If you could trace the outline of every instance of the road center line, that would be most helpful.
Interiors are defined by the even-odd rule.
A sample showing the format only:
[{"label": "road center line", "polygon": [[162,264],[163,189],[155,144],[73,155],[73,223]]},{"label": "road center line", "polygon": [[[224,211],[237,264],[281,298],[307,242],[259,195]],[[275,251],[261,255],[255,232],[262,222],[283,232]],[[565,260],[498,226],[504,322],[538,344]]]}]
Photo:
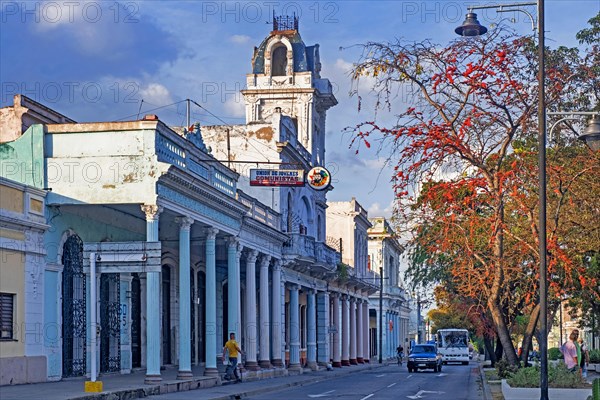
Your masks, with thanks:
[{"label": "road center line", "polygon": [[359,400],[365,400],[373,396],[375,394],[370,394],[366,396]]},{"label": "road center line", "polygon": [[381,375],[376,375],[376,377],[381,378],[379,377],[383,377],[386,375],[384,374],[379,374]]},{"label": "road center line", "polygon": [[387,386],[389,388],[397,384],[395,383],[393,383]]}]

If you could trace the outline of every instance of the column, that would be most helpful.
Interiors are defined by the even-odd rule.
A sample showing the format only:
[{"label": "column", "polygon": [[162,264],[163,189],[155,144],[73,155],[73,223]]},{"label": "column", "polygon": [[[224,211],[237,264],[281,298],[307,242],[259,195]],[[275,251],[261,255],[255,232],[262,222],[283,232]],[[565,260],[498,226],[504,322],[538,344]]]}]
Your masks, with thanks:
[{"label": "column", "polygon": [[363,322],[363,300],[358,298],[357,303],[357,314],[356,333],[357,337],[356,341],[357,345],[357,363],[362,364],[364,363],[364,357],[363,353],[364,349],[363,336],[364,331]]},{"label": "column", "polygon": [[292,285],[290,288],[290,359],[289,370],[301,370],[300,361],[300,332],[299,309],[299,290],[301,288],[297,285]]},{"label": "column", "polygon": [[214,376],[218,375],[217,364],[217,342],[216,338],[217,334],[216,301],[216,237],[219,230],[215,228],[208,228],[206,231],[206,295],[205,299],[206,307],[205,325],[206,337],[206,346],[205,375],[210,376]]},{"label": "column", "polygon": [[239,318],[240,290],[240,275],[238,254],[239,240],[235,237],[230,237],[228,241],[227,255],[228,271],[228,294],[228,309],[227,336],[224,340],[229,340],[229,334],[234,333],[237,341],[239,341],[241,337]]},{"label": "column", "polygon": [[269,332],[270,328],[269,308],[269,266],[271,258],[270,256],[262,256],[260,264],[260,311],[259,315],[260,319],[260,345],[259,364],[261,368],[270,368],[270,336]]},{"label": "column", "polygon": [[326,367],[330,360],[329,331],[329,324],[330,326],[329,317],[330,307],[329,292],[318,292],[317,295],[317,357],[318,365]]},{"label": "column", "polygon": [[368,304],[368,300],[363,301],[363,357],[365,362],[368,363],[370,362],[370,317]]},{"label": "column", "polygon": [[340,312],[340,301],[338,293],[333,293],[333,318],[334,322],[335,330],[333,334],[333,367],[341,367],[342,365],[341,361],[340,346],[340,337],[342,330],[342,322]]},{"label": "column", "polygon": [[282,296],[281,283],[281,260],[275,260],[273,265],[272,280],[272,358],[271,365],[278,367],[283,367],[282,348],[282,334],[283,330],[282,319],[282,307],[281,300]]},{"label": "column", "polygon": [[246,368],[250,370],[257,370],[259,369],[257,361],[257,345],[256,341],[257,337],[256,324],[257,324],[256,315],[256,273],[255,268],[258,252],[255,250],[250,250],[248,253],[246,265],[246,311],[246,325],[245,329],[246,335],[246,347],[245,351],[246,355]]},{"label": "column", "polygon": [[342,295],[342,359],[341,361],[343,366],[350,366],[350,356],[349,352],[350,340],[350,332],[349,309],[349,300],[347,295]]},{"label": "column", "polygon": [[316,338],[317,329],[316,322],[316,295],[315,290],[310,289],[307,295],[307,361],[308,367],[313,370],[317,370],[317,362],[316,355],[317,357]]},{"label": "column", "polygon": [[194,220],[188,217],[176,217],[175,222],[180,225],[179,238],[179,367],[177,379],[188,379],[192,377],[191,364],[191,330],[190,277],[190,230]]},{"label": "column", "polygon": [[[160,272],[146,272],[146,308],[147,312],[146,317],[146,365],[147,369],[144,383],[153,384],[161,381],[160,370],[160,349],[161,345],[160,330],[160,309],[159,305],[160,291]],[[155,205],[142,205],[141,207],[146,216],[146,234],[148,242],[154,242],[159,241],[159,215],[162,211],[162,207]]]},{"label": "column", "polygon": [[357,351],[356,347],[357,343],[356,338],[356,300],[353,296],[350,299],[350,308],[349,312],[350,320],[350,350],[349,348],[350,354],[350,364],[357,365]]}]

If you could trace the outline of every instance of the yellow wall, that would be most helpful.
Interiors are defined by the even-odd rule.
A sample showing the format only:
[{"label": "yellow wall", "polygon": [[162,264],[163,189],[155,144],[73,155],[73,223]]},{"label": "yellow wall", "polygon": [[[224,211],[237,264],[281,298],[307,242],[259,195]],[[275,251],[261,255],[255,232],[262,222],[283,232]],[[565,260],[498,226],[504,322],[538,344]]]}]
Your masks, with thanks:
[{"label": "yellow wall", "polygon": [[39,214],[43,214],[43,202],[39,200],[35,199],[30,199],[30,210]]},{"label": "yellow wall", "polygon": [[15,294],[14,313],[14,321],[15,327],[14,338],[17,341],[0,341],[0,357],[7,357],[24,356],[24,344],[21,335],[20,329],[23,325],[24,319],[24,255],[22,252],[0,249],[0,292]]},{"label": "yellow wall", "polygon": [[6,186],[0,184],[0,208],[15,212],[22,213],[24,212],[23,208],[23,204],[24,194],[21,190]]}]

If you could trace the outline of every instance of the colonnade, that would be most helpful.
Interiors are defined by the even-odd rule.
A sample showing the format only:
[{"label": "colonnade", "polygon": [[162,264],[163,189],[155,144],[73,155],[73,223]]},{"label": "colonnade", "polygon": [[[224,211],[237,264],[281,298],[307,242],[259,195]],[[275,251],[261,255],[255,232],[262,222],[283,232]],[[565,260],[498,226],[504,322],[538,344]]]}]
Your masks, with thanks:
[{"label": "colonnade", "polygon": [[[227,239],[227,294],[227,321],[223,321],[229,333],[234,332],[238,341],[244,336],[242,347],[246,356],[245,367],[249,370],[284,366],[286,332],[289,339],[289,369],[301,369],[301,352],[300,289],[306,294],[306,365],[314,370],[319,365],[325,366],[333,359],[333,366],[353,365],[369,361],[368,300],[349,295],[319,290],[296,283],[282,281],[282,261],[260,253],[256,249],[244,248],[234,236]],[[188,217],[176,217],[175,221],[179,227],[179,317],[178,344],[179,362],[178,379],[187,379],[192,376],[191,363],[190,259],[191,255],[190,230],[195,220]],[[211,227],[204,228],[206,281],[205,296],[205,375],[218,375],[217,365],[221,346],[217,344],[217,292],[216,241],[219,230]],[[160,381],[160,307],[159,302],[160,272],[148,272],[146,298],[146,345],[147,383]],[[141,209],[146,213],[147,241],[158,241],[158,224],[161,207],[144,205]],[[242,328],[241,291],[241,255],[245,253],[245,273],[244,324]],[[289,292],[289,325],[286,326],[284,309],[286,288]]]},{"label": "colonnade", "polygon": [[330,294],[331,299],[331,314],[333,318],[332,324],[334,327],[331,340],[332,344],[331,356],[333,367],[349,366],[369,362],[369,323],[368,300],[334,292]]}]

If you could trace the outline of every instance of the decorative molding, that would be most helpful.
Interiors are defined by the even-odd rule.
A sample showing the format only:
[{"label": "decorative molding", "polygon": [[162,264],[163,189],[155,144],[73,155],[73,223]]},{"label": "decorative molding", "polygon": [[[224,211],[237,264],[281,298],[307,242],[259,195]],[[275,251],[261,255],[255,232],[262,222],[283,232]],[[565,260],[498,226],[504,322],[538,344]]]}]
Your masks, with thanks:
[{"label": "decorative molding", "polygon": [[234,229],[239,229],[241,224],[240,221],[215,209],[208,205],[199,202],[183,194],[164,185],[159,184],[157,188],[157,194],[184,207],[210,218],[224,225]]},{"label": "decorative molding", "polygon": [[163,208],[162,206],[147,204],[141,205],[141,207],[143,213],[146,215],[146,221],[153,221],[158,220],[159,216],[159,214],[163,212]]},{"label": "decorative molding", "polygon": [[180,217],[176,217],[174,220],[180,227],[181,230],[190,230],[192,224],[195,222],[193,218],[182,216]]},{"label": "decorative molding", "polygon": [[206,240],[216,240],[216,237],[219,231],[219,229],[212,227],[208,228],[206,228],[204,232],[205,232],[206,236]]}]

